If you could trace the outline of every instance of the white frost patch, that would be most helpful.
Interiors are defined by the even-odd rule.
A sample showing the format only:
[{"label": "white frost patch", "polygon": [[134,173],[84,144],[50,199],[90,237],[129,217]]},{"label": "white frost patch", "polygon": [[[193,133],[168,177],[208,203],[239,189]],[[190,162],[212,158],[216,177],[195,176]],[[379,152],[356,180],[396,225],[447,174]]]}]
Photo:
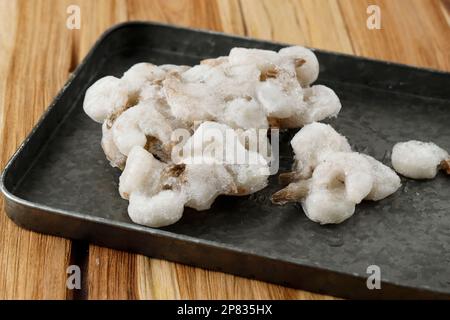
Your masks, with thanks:
[{"label": "white frost patch", "polygon": [[401,142],[394,145],[391,158],[394,169],[403,176],[415,179],[431,179],[435,177],[439,169],[446,169],[448,173],[449,171],[450,160],[448,152],[431,142],[424,142],[413,140],[406,142]]}]

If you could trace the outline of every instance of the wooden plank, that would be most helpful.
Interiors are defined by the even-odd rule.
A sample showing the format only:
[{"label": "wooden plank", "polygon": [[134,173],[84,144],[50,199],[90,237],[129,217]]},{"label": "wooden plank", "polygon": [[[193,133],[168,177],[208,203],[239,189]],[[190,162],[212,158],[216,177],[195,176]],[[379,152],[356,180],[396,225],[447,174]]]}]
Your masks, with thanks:
[{"label": "wooden plank", "polygon": [[[0,3],[0,22],[1,36],[0,65],[2,94],[1,105],[1,168],[26,136],[51,100],[67,79],[71,62],[70,52],[65,49],[70,46],[70,37],[65,26],[65,6],[64,2],[30,1],[19,1],[15,2],[4,0]],[[3,197],[0,201],[2,209],[0,220],[0,299],[64,299],[66,295],[66,269],[70,254],[70,242],[61,238],[46,236],[21,229],[8,219],[3,210]],[[51,19],[44,19],[49,12],[63,12],[60,16],[56,15]]]},{"label": "wooden plank", "polygon": [[88,283],[88,299],[106,299],[110,298],[119,299],[136,299],[138,295],[136,267],[136,255],[109,249],[103,248],[96,246],[90,246],[89,252]]},{"label": "wooden plank", "polygon": [[440,0],[439,4],[439,8],[443,15],[447,23],[447,25],[450,29],[450,0]]},{"label": "wooden plank", "polygon": [[138,279],[137,278],[138,286],[138,295],[140,299],[181,299],[177,273],[176,264],[168,261],[155,259],[150,259],[144,256],[136,256],[136,263]]},{"label": "wooden plank", "polygon": [[150,20],[179,25],[184,26],[189,26],[195,28],[199,28],[215,30],[221,30],[220,18],[216,1],[206,0],[172,0],[168,1],[162,0],[153,0],[149,1],[135,0],[128,0],[128,11],[130,20]]},{"label": "wooden plank", "polygon": [[[450,50],[448,12],[450,7],[448,0],[398,0],[394,1],[382,0],[366,0],[360,1],[340,0],[339,5],[356,54],[386,60],[420,66],[446,70],[450,70]],[[381,30],[369,30],[366,26],[367,15],[366,10],[369,5],[378,5],[381,10]]]},{"label": "wooden plank", "polygon": [[89,51],[95,42],[101,35],[102,33],[115,24],[129,20],[128,19],[128,12],[126,0],[97,0],[93,1],[89,0],[75,0],[70,2],[80,7],[81,15],[81,26],[80,30],[72,30],[73,35],[77,37],[74,43],[78,48],[77,54],[79,55],[78,64]]},{"label": "wooden plank", "polygon": [[[17,7],[15,2],[4,0],[0,0],[0,27],[3,29],[9,28],[9,32],[5,32],[0,35],[0,73],[3,77],[0,77],[0,141],[3,141],[4,132],[4,128],[6,121],[4,114],[5,110],[4,106],[6,102],[6,97],[5,93],[8,70],[9,69],[14,48],[14,42],[16,31]],[[4,150],[2,150],[2,156],[1,160],[3,166],[7,159],[6,158]]]},{"label": "wooden plank", "polygon": [[[131,299],[136,298],[136,291],[134,269],[135,255],[96,246],[90,245],[84,261],[79,262],[84,264],[83,277],[84,277],[82,294],[74,297],[80,299],[105,299],[109,298],[120,299]],[[128,20],[128,12],[126,0],[101,0],[97,1],[83,0],[77,0],[72,3],[80,7],[81,15],[81,29],[72,31],[74,38],[74,55],[79,63],[84,56],[88,53],[92,46],[102,33],[115,24]]]},{"label": "wooden plank", "polygon": [[348,37],[344,22],[340,14],[338,3],[334,0],[304,0],[300,1],[290,0],[286,1],[282,0],[241,0],[241,5],[245,23],[247,26],[248,36],[270,40],[294,44],[298,44],[335,51],[348,53],[352,53],[352,49],[349,37]]},{"label": "wooden plank", "polygon": [[221,30],[222,32],[234,34],[244,36],[248,33],[246,25],[242,15],[241,6],[240,0],[216,0],[220,18],[221,24]]}]

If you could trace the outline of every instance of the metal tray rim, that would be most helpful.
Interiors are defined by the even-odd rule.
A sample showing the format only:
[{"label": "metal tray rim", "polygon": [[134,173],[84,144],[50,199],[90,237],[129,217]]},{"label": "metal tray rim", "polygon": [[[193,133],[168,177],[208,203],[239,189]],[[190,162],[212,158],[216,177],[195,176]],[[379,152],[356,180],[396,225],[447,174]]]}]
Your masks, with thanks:
[{"label": "metal tray rim", "polygon": [[[223,250],[236,253],[240,253],[267,260],[280,261],[279,258],[268,255],[263,255],[255,253],[250,250],[248,251],[232,245],[227,245],[213,240],[199,239],[194,237],[155,228],[146,227],[141,225],[110,220],[100,217],[93,217],[76,212],[53,208],[48,206],[34,203],[16,196],[6,189],[2,181],[0,188],[7,200],[19,205],[29,208],[41,210],[50,213],[66,216],[80,220],[117,228],[119,229],[147,234],[157,237],[167,238],[184,241],[193,244],[200,244],[201,246]],[[359,280],[363,281],[367,280],[367,276],[360,274],[343,272],[321,266],[320,267],[313,263],[309,263],[294,261],[284,258],[282,260],[286,263],[309,268],[313,268],[318,271],[325,273],[337,275],[350,276]],[[383,278],[382,283],[393,285],[399,288],[415,290],[419,290],[423,292],[428,292],[432,294],[437,294],[448,295],[446,291],[431,289],[428,285],[414,286],[407,286],[398,282]],[[12,220],[12,216],[7,212],[8,217]]]},{"label": "metal tray rim", "polygon": [[[129,26],[138,25],[148,25],[166,27],[182,30],[188,30],[215,35],[226,36],[231,36],[238,39],[254,41],[258,42],[278,45],[282,46],[293,45],[288,43],[257,38],[233,34],[217,31],[199,28],[194,28],[173,24],[168,24],[154,21],[136,20],[129,21],[123,22],[114,25],[104,31],[104,32],[94,45],[95,46],[110,34],[118,29]],[[344,57],[356,59],[363,61],[379,63],[392,66],[436,73],[450,76],[450,72],[432,68],[413,65],[391,61],[373,58],[346,53],[316,48],[314,47],[304,46],[312,50]]]}]

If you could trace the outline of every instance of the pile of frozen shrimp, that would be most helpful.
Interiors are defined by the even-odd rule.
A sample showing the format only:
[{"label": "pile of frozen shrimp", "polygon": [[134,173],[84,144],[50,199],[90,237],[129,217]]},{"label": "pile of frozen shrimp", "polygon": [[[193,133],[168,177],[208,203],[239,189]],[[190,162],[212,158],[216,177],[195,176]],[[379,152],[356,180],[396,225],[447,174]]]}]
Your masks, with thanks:
[{"label": "pile of frozen shrimp", "polygon": [[[209,209],[219,195],[241,196],[257,192],[267,186],[274,155],[268,133],[270,129],[301,128],[291,141],[295,156],[292,172],[280,174],[280,182],[286,186],[272,196],[272,202],[281,205],[291,202],[300,202],[303,210],[310,219],[321,224],[340,223],[353,215],[356,205],[363,200],[378,201],[394,193],[401,185],[400,178],[392,169],[370,156],[352,151],[347,139],[328,125],[319,122],[325,119],[337,116],[341,108],[339,99],[332,89],[322,85],[312,85],[319,75],[319,63],[314,53],[306,48],[295,46],[275,51],[235,48],[227,56],[204,60],[195,66],[159,65],[141,63],[134,65],[119,78],[107,76],[98,80],[87,90],[84,101],[84,110],[89,117],[102,124],[102,147],[110,164],[123,170],[120,177],[119,194],[129,201],[128,214],[135,223],[157,227],[173,224],[181,218],[185,207],[201,210]],[[395,145],[392,154],[392,164],[396,171],[405,176],[418,179],[433,178],[440,168],[449,172],[450,162],[448,153],[432,143],[411,141]]]}]

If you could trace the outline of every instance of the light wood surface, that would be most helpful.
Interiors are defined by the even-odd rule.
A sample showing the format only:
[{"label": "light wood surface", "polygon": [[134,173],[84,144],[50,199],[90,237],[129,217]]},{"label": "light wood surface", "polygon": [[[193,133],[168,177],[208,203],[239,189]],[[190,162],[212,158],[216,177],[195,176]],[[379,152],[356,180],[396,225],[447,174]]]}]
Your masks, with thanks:
[{"label": "light wood surface", "polygon": [[[151,20],[219,31],[308,46],[450,71],[450,0],[196,0],[26,0],[20,1],[0,0],[0,113],[1,169],[23,140],[64,83],[71,72],[86,54],[99,35],[113,24],[128,20]],[[2,209],[0,216],[0,299],[17,299],[208,299],[326,299],[330,297],[287,288],[137,255],[79,243],[26,231],[18,227],[8,219]],[[83,290],[66,290],[66,267],[75,261],[81,266],[83,277]],[[382,30],[370,30],[366,28],[367,8],[371,3],[381,7]],[[71,3],[81,7],[81,30],[66,29],[67,8]],[[0,204],[3,209],[3,197]]]}]

